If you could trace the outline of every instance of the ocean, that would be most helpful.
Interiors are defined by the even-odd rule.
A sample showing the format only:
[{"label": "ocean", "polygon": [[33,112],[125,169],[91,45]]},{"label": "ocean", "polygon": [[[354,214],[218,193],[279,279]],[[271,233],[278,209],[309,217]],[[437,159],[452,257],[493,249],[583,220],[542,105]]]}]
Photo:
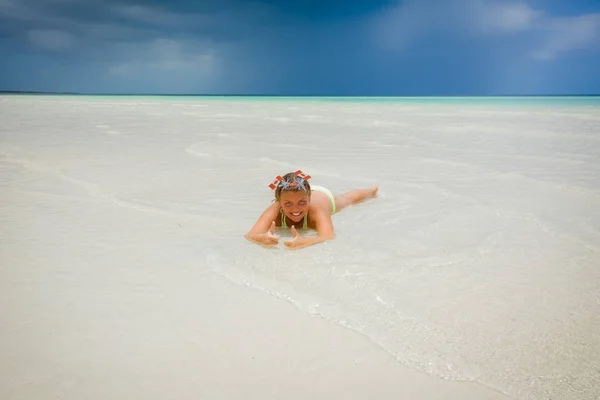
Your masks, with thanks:
[{"label": "ocean", "polygon": [[[404,365],[444,379],[478,382],[517,399],[600,399],[600,97],[330,98],[158,96],[0,96],[0,188],[46,201],[80,200],[95,204],[101,202],[128,212],[173,218],[179,229],[152,232],[166,244],[147,250],[173,263],[152,268],[176,268],[179,261],[194,262],[198,270],[219,274],[234,283],[273,295],[306,313],[360,333]],[[274,198],[268,186],[275,176],[300,169],[312,176],[311,182],[338,193],[379,184],[379,196],[334,214],[335,240],[301,250],[267,249],[246,241],[243,236]],[[5,249],[43,226],[19,226],[5,207],[2,234]],[[92,240],[97,226],[91,225],[76,232]],[[123,241],[126,246],[128,235],[147,234],[124,226]],[[188,221],[195,221],[198,229],[182,231]],[[288,230],[277,231],[284,240],[291,236]],[[127,261],[117,266],[133,274]],[[8,204],[16,208],[19,200],[12,197]]]}]

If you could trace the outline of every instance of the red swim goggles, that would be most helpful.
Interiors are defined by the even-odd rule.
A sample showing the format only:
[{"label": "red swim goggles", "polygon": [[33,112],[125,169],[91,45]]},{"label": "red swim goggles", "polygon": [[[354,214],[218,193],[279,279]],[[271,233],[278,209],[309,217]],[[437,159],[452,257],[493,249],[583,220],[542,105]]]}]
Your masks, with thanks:
[{"label": "red swim goggles", "polygon": [[285,190],[291,187],[296,187],[298,186],[305,190],[304,182],[309,180],[312,176],[304,174],[300,169],[294,172],[295,177],[293,182],[284,181],[280,175],[276,176],[273,182],[268,185],[274,191],[277,187],[282,186],[283,190]]}]

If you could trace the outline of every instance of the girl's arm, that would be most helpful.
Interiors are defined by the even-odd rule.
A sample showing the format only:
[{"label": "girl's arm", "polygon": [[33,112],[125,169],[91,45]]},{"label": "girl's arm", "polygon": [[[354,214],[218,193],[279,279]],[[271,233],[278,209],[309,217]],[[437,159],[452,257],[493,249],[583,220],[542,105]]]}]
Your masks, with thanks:
[{"label": "girl's arm", "polygon": [[274,203],[266,209],[261,215],[255,224],[245,236],[245,238],[253,242],[267,246],[274,246],[278,244],[279,238],[274,235],[275,222],[280,210],[280,206],[278,203]]},{"label": "girl's arm", "polygon": [[321,243],[334,238],[335,236],[333,225],[330,214],[323,210],[316,209],[318,210],[311,210],[312,217],[315,222],[316,228],[318,233],[316,237],[310,238],[301,237],[293,226],[292,226],[291,230],[294,237],[291,241],[284,242],[284,245],[291,248],[301,248],[316,244]]}]

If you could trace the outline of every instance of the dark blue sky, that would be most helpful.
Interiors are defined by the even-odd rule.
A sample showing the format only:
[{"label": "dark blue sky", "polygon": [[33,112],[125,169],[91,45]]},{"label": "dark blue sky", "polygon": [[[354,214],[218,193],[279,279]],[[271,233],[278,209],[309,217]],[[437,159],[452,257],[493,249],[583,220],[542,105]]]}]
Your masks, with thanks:
[{"label": "dark blue sky", "polygon": [[308,95],[495,95],[518,94],[600,94],[600,2],[596,0],[540,0],[518,1],[484,0],[253,0],[170,0],[0,0],[0,90],[69,91],[90,93],[173,93]]}]

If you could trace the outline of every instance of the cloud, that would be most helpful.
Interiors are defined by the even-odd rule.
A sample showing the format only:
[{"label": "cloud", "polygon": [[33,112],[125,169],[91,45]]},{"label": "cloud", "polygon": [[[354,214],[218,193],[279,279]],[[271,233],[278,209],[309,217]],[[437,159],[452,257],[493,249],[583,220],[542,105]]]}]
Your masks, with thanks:
[{"label": "cloud", "polygon": [[532,56],[536,59],[541,60],[551,60],[556,58],[563,53],[580,50],[594,49],[596,50],[600,49],[600,13],[596,14],[590,14],[576,17],[562,18],[553,18],[546,22],[542,28],[544,32],[541,46],[532,52]]},{"label": "cloud", "polygon": [[60,14],[59,9],[62,10],[77,3],[79,0],[31,0],[27,1],[9,0],[0,0],[0,20],[14,20],[22,22],[39,23],[47,23],[66,22],[69,20]]},{"label": "cloud", "polygon": [[204,77],[214,72],[217,61],[217,56],[215,50],[205,43],[180,41],[169,39],[159,39],[142,46],[135,44],[125,44],[120,46],[120,52],[123,58],[117,62],[109,66],[109,74],[121,76],[129,76],[147,72],[190,72],[195,74],[199,77]]},{"label": "cloud", "polygon": [[506,2],[495,0],[457,0],[450,2],[442,2],[434,0],[407,0],[398,3],[397,5],[384,10],[373,18],[372,25],[377,43],[386,49],[407,49],[420,39],[432,35],[437,36],[450,34],[457,35],[504,34],[528,29],[541,14],[523,3]]},{"label": "cloud", "polygon": [[237,33],[239,38],[245,38],[250,30],[274,20],[274,8],[266,4],[233,0],[221,0],[217,3],[209,2],[172,3],[144,2],[136,0],[0,0],[0,30],[7,24],[16,36],[22,36],[22,32],[32,29],[58,29],[78,35],[88,36],[89,27],[109,25],[130,30],[139,29],[148,33],[152,31],[161,31],[161,34],[155,35],[150,39],[158,38],[167,29],[172,33],[195,35],[230,36]]},{"label": "cloud", "polygon": [[530,29],[534,24],[544,13],[533,9],[524,3],[504,3],[486,1],[488,2],[481,2],[479,6],[481,7],[480,16],[480,25],[483,32],[500,32],[505,33],[516,32]]},{"label": "cloud", "polygon": [[36,48],[48,51],[61,51],[70,48],[75,42],[75,38],[70,33],[58,30],[30,30],[28,33],[28,38],[31,44]]},{"label": "cloud", "polygon": [[180,15],[162,10],[156,7],[152,7],[137,5],[117,5],[112,8],[115,14],[123,16],[133,20],[144,22],[155,25],[172,25],[177,23],[181,17]]},{"label": "cloud", "polygon": [[[94,77],[78,84],[81,91],[96,92],[110,87],[112,91],[133,93],[146,92],[178,93],[250,90],[261,83],[260,79],[272,59],[273,43],[282,42],[272,31],[281,27],[278,8],[273,4],[257,0],[231,0],[188,2],[177,2],[130,0],[0,0],[0,48],[10,48],[12,52],[35,54],[37,60],[52,65],[49,75],[62,76],[70,71],[86,71],[80,74]],[[55,61],[69,59],[68,63]]]},{"label": "cloud", "polygon": [[220,73],[225,69],[219,53],[209,42],[191,39],[187,40],[178,40],[167,38],[160,38],[147,43],[121,43],[113,49],[112,61],[106,64],[105,74],[107,82],[120,83],[120,92],[182,93],[209,93],[214,91],[221,79]]},{"label": "cloud", "polygon": [[388,50],[405,50],[417,45],[420,40],[428,36],[440,36],[449,35],[456,36],[488,37],[490,41],[502,36],[517,35],[531,47],[529,53],[532,58],[539,60],[552,60],[572,50],[596,50],[600,41],[600,14],[590,14],[573,17],[554,17],[543,10],[536,9],[523,2],[509,2],[497,0],[457,0],[453,2],[441,3],[434,0],[407,0],[385,10],[374,18],[371,25],[376,44],[381,48]]},{"label": "cloud", "polygon": [[170,11],[161,7],[125,4],[117,4],[110,8],[114,16],[122,18],[131,22],[146,24],[152,26],[164,28],[176,28],[180,30],[194,28],[198,29],[216,27],[218,20],[211,15],[203,12],[183,13]]},{"label": "cloud", "polygon": [[405,49],[415,42],[424,30],[421,24],[426,21],[431,23],[432,14],[428,14],[426,10],[419,7],[418,3],[414,1],[407,1],[395,7],[386,9],[375,16],[372,22],[373,33],[377,44],[382,48],[388,50],[394,50]]}]

